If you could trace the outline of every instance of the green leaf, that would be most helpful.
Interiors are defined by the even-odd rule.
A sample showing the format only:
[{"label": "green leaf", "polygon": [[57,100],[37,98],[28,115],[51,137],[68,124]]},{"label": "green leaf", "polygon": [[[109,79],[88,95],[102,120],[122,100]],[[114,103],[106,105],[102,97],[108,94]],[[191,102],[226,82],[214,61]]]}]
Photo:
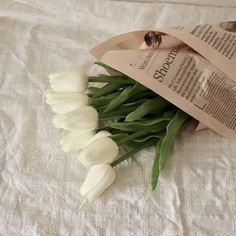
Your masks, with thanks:
[{"label": "green leaf", "polygon": [[152,178],[151,182],[152,190],[154,191],[156,187],[160,172],[159,167],[159,163],[160,151],[162,144],[163,140],[163,136],[158,142],[156,148],[156,152],[153,165],[152,170]]},{"label": "green leaf", "polygon": [[148,100],[146,99],[154,98],[158,96],[157,94],[150,90],[146,90],[148,91],[143,91],[139,93],[134,96],[130,97],[127,101],[128,102],[132,102],[142,99]]},{"label": "green leaf", "polygon": [[114,134],[110,136],[108,136],[112,139],[114,140],[112,141],[118,142],[123,139],[129,136],[127,135],[129,134],[123,133],[117,133],[119,134]]},{"label": "green leaf", "polygon": [[151,135],[151,131],[153,134],[153,132],[155,133],[165,130],[168,123],[169,122],[161,122],[163,123],[159,123],[149,126],[148,126],[144,129],[140,129],[137,131],[129,135],[125,138],[124,138],[121,140],[119,140],[123,143],[127,143],[126,142],[134,140],[139,137],[144,137],[142,136],[146,135],[144,136]]},{"label": "green leaf", "polygon": [[116,109],[117,107],[125,102],[131,97],[140,92],[147,90],[145,87],[136,83],[135,85],[127,87],[115,98],[109,103],[107,107],[104,111],[104,113],[112,111]]},{"label": "green leaf", "polygon": [[166,127],[167,123],[173,118],[175,114],[173,113],[169,113],[167,117],[167,115],[160,116],[154,119],[150,119],[138,121],[128,122],[111,122],[106,125],[106,127],[108,127],[125,131],[137,131],[142,129],[146,129],[147,127],[152,126],[158,123],[161,123],[155,128],[160,127]]},{"label": "green leaf", "polygon": [[120,87],[121,89],[121,85],[116,83],[117,84],[110,83],[104,86],[105,87],[100,88],[97,90],[93,92],[93,98],[95,98],[106,95],[115,91],[119,89]]},{"label": "green leaf", "polygon": [[[175,140],[177,135],[183,126],[190,116],[181,110],[178,110],[175,116],[169,123],[167,127],[166,134],[163,138],[162,142],[158,143],[158,145],[154,162],[152,173],[152,189],[154,190],[156,186],[160,172],[163,169],[167,159],[170,154],[171,151]],[[158,159],[158,164],[156,163],[157,161]]]},{"label": "green leaf", "polygon": [[97,97],[99,98],[94,98],[90,99],[90,104],[92,105],[99,106],[99,107],[103,105],[107,105],[111,100],[118,96],[121,92],[121,90],[116,91],[118,92],[114,92],[109,94],[105,96]]},{"label": "green leaf", "polygon": [[118,106],[116,110],[110,112],[104,113],[102,111],[101,115],[99,112],[99,118],[102,119],[112,118],[119,117],[126,117],[126,115],[130,113],[132,111],[136,109],[139,105],[133,104],[131,105],[124,105]]},{"label": "green leaf", "polygon": [[172,104],[170,104],[170,103],[161,97],[156,97],[158,98],[151,99],[146,101],[135,110],[126,117],[126,121],[131,121],[138,120],[142,118],[146,115],[151,113],[160,114],[165,109]]},{"label": "green leaf", "polygon": [[100,89],[101,88],[95,87],[88,87],[89,93],[92,94]]},{"label": "green leaf", "polygon": [[150,139],[155,138],[159,138],[163,137],[163,133],[165,132],[161,132],[161,131],[157,133],[153,133],[139,137],[134,139],[133,141],[136,142],[145,142]]}]

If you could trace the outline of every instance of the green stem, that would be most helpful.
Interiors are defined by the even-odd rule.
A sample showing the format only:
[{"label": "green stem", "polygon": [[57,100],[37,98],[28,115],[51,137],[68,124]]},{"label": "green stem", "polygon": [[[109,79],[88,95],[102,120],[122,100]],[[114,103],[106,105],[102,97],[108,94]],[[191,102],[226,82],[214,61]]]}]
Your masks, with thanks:
[{"label": "green stem", "polygon": [[120,88],[120,84],[116,84],[111,83],[107,84],[103,87],[98,89],[97,91],[93,92],[93,98],[98,98],[98,97],[106,95],[116,91]]},{"label": "green stem", "polygon": [[129,84],[134,84],[134,82],[126,79],[124,77],[120,76],[90,76],[88,78],[90,83],[91,82],[98,82],[111,83],[126,84],[131,85]]},{"label": "green stem", "polygon": [[124,106],[116,107],[118,108],[114,111],[109,112],[104,114],[99,114],[100,119],[102,119],[114,117],[124,117],[131,112],[136,109],[139,105],[131,105],[129,106]]},{"label": "green stem", "polygon": [[138,148],[134,149],[131,151],[123,155],[119,158],[111,163],[112,168],[113,167],[132,156],[138,152],[143,149],[151,146],[157,142],[157,140],[155,139],[153,139],[148,142],[144,143],[144,144],[139,146]]},{"label": "green stem", "polygon": [[149,130],[147,129],[145,129],[134,133],[123,139],[120,141],[123,143],[127,142],[141,136],[147,134],[145,133],[149,133]]}]

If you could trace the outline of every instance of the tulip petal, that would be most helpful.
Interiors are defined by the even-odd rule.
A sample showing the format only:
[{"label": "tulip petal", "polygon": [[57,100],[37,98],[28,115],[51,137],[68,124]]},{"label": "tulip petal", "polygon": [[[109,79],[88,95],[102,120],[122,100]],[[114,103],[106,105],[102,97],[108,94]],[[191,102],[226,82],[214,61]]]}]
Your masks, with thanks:
[{"label": "tulip petal", "polygon": [[66,70],[64,69],[57,71],[49,74],[48,76],[49,80],[52,80],[57,77],[62,75],[62,74],[66,73]]},{"label": "tulip petal", "polygon": [[62,128],[66,130],[70,130],[70,131],[78,129],[88,130],[92,130],[96,129],[99,120],[98,115],[96,109],[90,106],[84,106],[65,114],[58,114],[54,116],[53,120],[53,124],[54,124],[56,128]]},{"label": "tulip petal", "polygon": [[94,135],[88,143],[87,145],[88,145],[96,140],[100,138],[107,137],[111,135],[112,134],[107,131],[103,130],[101,131],[100,131]]},{"label": "tulip petal", "polygon": [[51,105],[51,108],[54,113],[60,114],[64,114],[72,111],[78,108],[79,106],[77,102],[72,102],[70,103],[62,103]]},{"label": "tulip petal", "polygon": [[79,160],[83,165],[87,167],[93,165],[110,163],[115,159],[118,154],[118,145],[112,139],[107,137],[102,137],[104,138],[99,138],[85,147],[80,153],[79,156]]},{"label": "tulip petal", "polygon": [[114,170],[110,165],[106,164],[104,165],[95,165],[91,167],[80,189],[80,191],[81,195],[85,197],[90,201],[91,201],[98,197],[112,184],[115,179],[116,175]]},{"label": "tulip petal", "polygon": [[67,118],[64,123],[64,129],[68,130],[81,129],[89,129],[91,130],[96,128],[98,124],[99,119],[98,116],[96,109],[90,106],[79,107],[78,109],[68,113],[66,115]]},{"label": "tulip petal", "polygon": [[80,150],[86,146],[91,139],[95,134],[95,131],[87,130],[74,130],[76,131],[72,131],[60,141],[61,146],[62,150],[66,152],[71,151]]},{"label": "tulip petal", "polygon": [[80,100],[78,101],[83,105],[89,104],[88,103],[89,98],[87,94],[82,93],[78,92],[59,92],[47,91],[45,94],[47,104],[51,105],[64,102],[68,102],[76,100]]},{"label": "tulip petal", "polygon": [[53,125],[57,128],[62,128],[65,126],[63,125],[66,118],[67,117],[63,114],[58,114],[56,115],[52,118],[52,121]]},{"label": "tulip petal", "polygon": [[88,86],[88,78],[83,68],[73,68],[64,71],[53,73],[49,75],[50,83],[52,90],[56,92],[82,92],[86,90]]},{"label": "tulip petal", "polygon": [[84,106],[88,105],[89,98],[87,94],[81,93],[68,93],[50,92],[46,92],[45,95],[47,104],[51,105],[51,107],[52,111],[58,114],[64,114],[74,110],[82,106]]},{"label": "tulip petal", "polygon": [[75,130],[73,131],[72,131],[66,136],[62,139],[60,140],[61,148],[62,150],[66,152],[71,151],[80,150],[84,148],[92,142],[90,141],[93,141],[99,138],[109,136],[110,134],[109,132],[105,131],[101,131],[96,134],[95,135],[95,130]]}]

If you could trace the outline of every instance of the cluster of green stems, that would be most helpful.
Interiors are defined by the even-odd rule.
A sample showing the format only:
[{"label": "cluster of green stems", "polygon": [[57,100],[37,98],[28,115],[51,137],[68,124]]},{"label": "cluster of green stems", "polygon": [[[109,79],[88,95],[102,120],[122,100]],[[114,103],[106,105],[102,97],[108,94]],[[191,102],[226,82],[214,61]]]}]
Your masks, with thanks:
[{"label": "cluster of green stems", "polygon": [[[156,188],[158,179],[161,171],[163,169],[167,159],[170,155],[176,137],[183,127],[189,118],[187,114],[152,91],[126,75],[120,74],[114,76],[110,75],[101,74],[97,76],[89,76],[89,82],[104,83],[106,84],[102,87],[89,87],[90,105],[97,109],[101,121],[100,130],[107,130],[113,135],[109,136],[125,150],[125,154],[122,155],[117,159],[111,163],[113,167],[132,156],[143,149],[151,146],[155,146],[155,155],[153,163],[151,179],[152,191]],[[105,65],[99,64],[105,67]]]}]

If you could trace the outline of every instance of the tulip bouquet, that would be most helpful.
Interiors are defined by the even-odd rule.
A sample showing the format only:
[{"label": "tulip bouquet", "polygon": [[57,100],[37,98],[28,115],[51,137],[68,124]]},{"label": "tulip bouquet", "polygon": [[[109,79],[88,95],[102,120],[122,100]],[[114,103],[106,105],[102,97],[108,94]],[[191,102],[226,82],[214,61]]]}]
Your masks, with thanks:
[{"label": "tulip bouquet", "polygon": [[[159,175],[165,164],[167,158],[170,154],[175,138],[189,118],[188,115],[152,91],[127,76],[120,73],[115,75],[100,74],[96,76],[87,76],[85,72],[82,68],[73,68],[53,73],[49,75],[51,91],[46,92],[46,102],[50,105],[53,112],[57,114],[51,119],[55,127],[69,131],[69,133],[60,141],[61,149],[66,152],[80,150],[78,158],[82,165],[89,169],[84,182],[81,187],[80,192],[87,200],[91,201],[97,197],[112,184],[116,176],[114,168],[115,166],[131,157],[136,153],[145,148],[155,145],[156,149],[153,163],[151,184],[153,191],[156,187]],[[91,82],[102,83],[103,86],[95,87],[90,86]],[[110,71],[112,69],[103,64],[97,63]]]}]

